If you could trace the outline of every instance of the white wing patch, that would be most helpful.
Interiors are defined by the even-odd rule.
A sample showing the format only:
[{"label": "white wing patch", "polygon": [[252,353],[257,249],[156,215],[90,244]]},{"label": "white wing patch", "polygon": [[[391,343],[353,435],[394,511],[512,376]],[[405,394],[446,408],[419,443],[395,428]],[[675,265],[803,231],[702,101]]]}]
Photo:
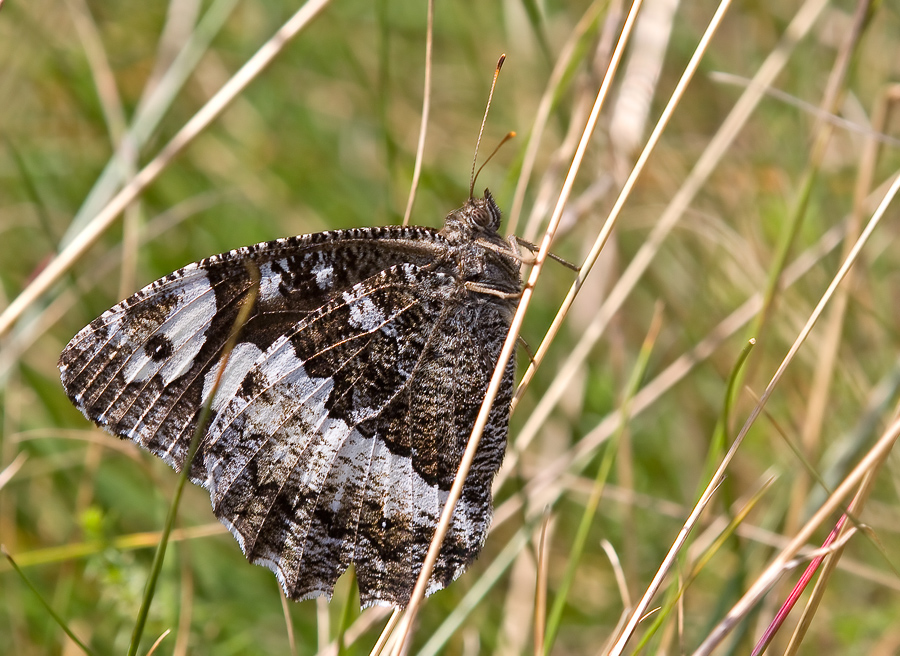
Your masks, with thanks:
[{"label": "white wing patch", "polygon": [[315,276],[318,287],[323,290],[330,289],[333,284],[333,275],[334,271],[332,266],[323,262],[314,266],[311,271]]},{"label": "white wing patch", "polygon": [[123,330],[123,334],[127,336],[132,332],[144,340],[157,336],[164,340],[172,353],[163,359],[155,358],[153,352],[147,346],[137,349],[122,369],[126,383],[145,382],[158,373],[166,386],[190,369],[196,356],[206,342],[206,332],[216,312],[215,294],[204,271],[197,271],[190,283],[182,286],[178,291],[177,300],[166,321],[149,336],[138,331]]},{"label": "white wing patch", "polygon": [[364,295],[358,296],[351,291],[343,293],[343,298],[348,304],[350,311],[350,325],[365,331],[372,331],[384,324],[386,320],[384,312],[376,306],[372,300]]},{"label": "white wing patch", "polygon": [[[230,356],[212,404],[212,410],[217,413],[235,396],[241,383],[262,352],[256,345],[246,342],[236,344]],[[203,404],[207,402],[219,370],[219,366],[215,366],[207,372],[204,381],[202,398]]]},{"label": "white wing patch", "polygon": [[268,300],[278,298],[281,294],[279,287],[280,276],[276,275],[270,262],[265,262],[259,269],[261,278],[260,281],[259,295],[261,299]]},{"label": "white wing patch", "polygon": [[[245,436],[256,434],[270,436],[258,444],[255,451],[239,456],[233,452],[204,464],[210,476],[208,483],[215,507],[247,464],[260,448],[276,448],[297,454],[304,451],[316,430],[328,416],[324,406],[334,386],[333,379],[311,377],[307,374],[300,359],[296,356],[288,339],[282,336],[262,355],[257,357],[248,372],[259,378],[255,396],[248,398],[238,394],[233,395],[219,412],[209,429],[209,445],[213,450],[218,441],[233,429]],[[279,442],[270,438],[275,435],[282,435],[288,439]]]}]

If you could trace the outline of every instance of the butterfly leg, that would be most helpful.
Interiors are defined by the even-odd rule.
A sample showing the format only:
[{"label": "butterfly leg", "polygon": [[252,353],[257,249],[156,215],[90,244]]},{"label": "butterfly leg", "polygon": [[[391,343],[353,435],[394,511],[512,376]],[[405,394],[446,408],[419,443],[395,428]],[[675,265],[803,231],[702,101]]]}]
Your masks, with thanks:
[{"label": "butterfly leg", "polygon": [[[524,264],[531,266],[535,264],[536,260],[535,253],[539,250],[539,246],[533,243],[511,234],[507,239],[509,245],[509,249],[505,249],[494,243],[484,240],[479,239],[476,243],[483,247],[512,258]],[[548,257],[568,268],[575,271],[579,271],[579,267],[552,253],[548,253]],[[526,249],[524,252],[522,246]]]},{"label": "butterfly leg", "polygon": [[[511,234],[508,239],[519,259],[524,263],[531,265],[536,261],[535,254],[539,249],[539,246],[533,243]],[[579,271],[579,267],[552,253],[548,253],[548,257],[568,268],[575,271]],[[529,253],[530,257],[526,258],[519,247],[524,247]]]},{"label": "butterfly leg", "polygon": [[521,292],[504,292],[491,287],[467,280],[464,284],[465,288],[471,291],[494,296],[506,300],[511,300],[521,298]]}]

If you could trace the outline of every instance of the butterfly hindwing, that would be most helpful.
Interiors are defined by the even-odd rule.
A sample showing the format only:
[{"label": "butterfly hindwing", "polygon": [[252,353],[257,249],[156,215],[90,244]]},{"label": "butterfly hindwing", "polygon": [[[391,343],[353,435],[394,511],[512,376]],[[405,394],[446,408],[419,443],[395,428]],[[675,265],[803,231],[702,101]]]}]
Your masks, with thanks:
[{"label": "butterfly hindwing", "polygon": [[[451,277],[407,264],[393,267],[363,281],[299,323],[252,364],[236,394],[225,391],[226,403],[209,429],[209,442],[194,464],[206,472],[216,514],[233,530],[249,560],[273,566],[291,597],[304,598],[317,593],[330,594],[336,580],[352,561],[356,563],[363,603],[403,600],[420,566],[488,381],[464,376],[472,362],[486,357],[482,345],[467,332],[473,324],[459,295],[469,293]],[[460,507],[454,531],[446,543],[434,580],[452,580],[481,547],[490,517],[490,496],[480,494],[468,497]],[[495,472],[505,443],[486,443],[478,457],[497,460],[490,470]],[[404,589],[384,593],[392,581],[402,581]],[[511,370],[503,392],[511,392]]]}]

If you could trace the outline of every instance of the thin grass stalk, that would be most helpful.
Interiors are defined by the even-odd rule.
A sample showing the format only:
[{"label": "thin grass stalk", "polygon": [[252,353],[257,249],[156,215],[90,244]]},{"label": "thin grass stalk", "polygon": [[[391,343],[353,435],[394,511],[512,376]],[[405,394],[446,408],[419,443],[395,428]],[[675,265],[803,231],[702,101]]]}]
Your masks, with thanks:
[{"label": "thin grass stalk", "polygon": [[715,469],[715,463],[719,461],[728,444],[728,439],[732,418],[732,409],[739,393],[739,384],[746,361],[756,344],[756,340],[751,337],[740,352],[736,364],[732,369],[727,384],[722,413],[716,425],[710,444],[703,478],[707,479]]},{"label": "thin grass stalk", "polygon": [[74,217],[59,245],[66,246],[109,202],[121,185],[129,179],[120,163],[134,158],[149,141],[177,96],[207,51],[213,39],[220,32],[239,0],[215,0],[200,20],[177,54],[162,74],[152,75],[143,92],[125,135]]},{"label": "thin grass stalk", "polygon": [[492,405],[504,376],[506,364],[512,356],[525,315],[533,295],[533,290],[547,257],[552,239],[559,225],[565,205],[589,143],[621,57],[640,5],[640,0],[636,1],[622,31],[622,37],[611,65],[598,93],[591,115],[583,132],[579,147],[571,166],[558,202],[538,251],[527,282],[523,289],[521,298],[490,382],[453,484],[412,594],[409,604],[398,628],[401,636],[393,653],[399,656],[411,631],[411,627],[424,596],[425,590],[467,475],[476,453]]},{"label": "thin grass stalk", "polygon": [[[800,446],[788,436],[786,431],[774,417],[766,410],[765,412],[767,419],[773,427],[776,433],[790,450],[806,471],[809,476],[819,485],[822,490],[828,494],[833,493],[827,482],[806,455]],[[759,398],[750,390],[749,392],[756,403],[759,403]]]},{"label": "thin grass stalk", "polygon": [[595,477],[592,491],[585,508],[568,556],[565,570],[548,617],[543,653],[547,656],[552,648],[561,624],[562,614],[566,606],[568,594],[574,581],[575,574],[585,547],[590,529],[592,525],[607,481],[615,461],[618,445],[622,436],[628,429],[627,417],[629,413],[629,405],[645,374],[662,325],[662,308],[658,305],[627,384],[621,406],[622,421],[619,430],[607,446]]},{"label": "thin grass stalk", "polygon": [[[620,216],[621,211],[646,163],[658,142],[673,113],[698,67],[703,55],[730,5],[730,0],[722,0],[708,26],[668,102],[648,141],[631,172],[592,247],[579,269],[579,273],[569,290],[551,325],[547,331],[520,383],[512,402],[513,411],[554,339],[574,300],[600,254]],[[610,317],[621,306],[611,302],[614,291],[599,312]],[[622,40],[620,40],[610,66],[612,70],[618,66],[621,55]],[[635,14],[633,5],[629,17],[630,22]],[[607,311],[607,306],[614,308]],[[627,34],[623,27],[623,35]],[[620,284],[625,278],[624,274]]]},{"label": "thin grass stalk", "polygon": [[402,610],[395,608],[378,639],[370,652],[370,656],[380,656],[389,645],[391,640],[394,635],[394,631],[401,618]]},{"label": "thin grass stalk", "polygon": [[645,629],[644,634],[635,646],[634,653],[638,653],[646,647],[652,638],[670,615],[672,611],[676,609],[683,598],[687,590],[709,562],[735,533],[751,512],[757,506],[773,483],[775,479],[769,478],[764,483],[732,518],[710,546],[705,550],[691,567],[690,571],[685,579],[680,578],[669,596],[656,612],[652,623]]},{"label": "thin grass stalk", "polygon": [[[847,285],[838,290],[833,307],[828,316],[816,369],[813,375],[808,407],[803,420],[801,436],[803,459],[814,454],[821,439],[834,370],[838,357],[855,271],[849,271]],[[884,90],[875,106],[872,119],[872,131],[867,132],[865,142],[860,157],[850,218],[847,223],[842,258],[846,257],[861,228],[865,211],[865,200],[873,185],[874,174],[881,143],[876,134],[885,131],[891,106],[898,100],[891,95],[897,94],[900,87],[895,85]],[[785,524],[786,532],[792,533],[799,522],[809,487],[805,478],[797,477],[792,492],[792,501]],[[797,450],[791,442],[791,448]]]},{"label": "thin grass stalk", "polygon": [[[900,176],[898,176],[852,250],[850,255],[844,262],[776,372],[763,393],[722,462],[720,466],[666,557],[663,564],[631,618],[624,634],[610,653],[616,655],[621,654],[627,641],[669,569],[675,556],[683,544],[692,526],[708,503],[723,477],[726,469],[735,455],[750,427],[759,415],[789,365],[817,321],[838,285],[844,278],[883,216],[890,202],[900,189]],[[733,610],[697,651],[698,656],[705,653],[718,643],[731,628],[727,622],[735,620],[737,610]],[[763,592],[755,584],[750,590],[758,595]],[[742,600],[749,599],[750,591]]]},{"label": "thin grass stalk", "polygon": [[[390,619],[394,610],[383,606],[377,606],[368,608],[361,612],[347,629],[344,634],[345,647],[351,646],[364,635],[368,633],[378,622],[387,617]],[[320,653],[327,654],[334,654],[338,648],[337,640],[332,640],[323,648],[319,650]]]},{"label": "thin grass stalk", "polygon": [[212,404],[218,391],[220,382],[237,339],[253,308],[259,291],[260,273],[255,264],[248,262],[246,266],[251,282],[251,286],[240,307],[230,334],[223,348],[217,373],[208,397],[201,409],[198,419],[180,474],[162,533],[152,562],[141,605],[138,612],[127,656],[136,656],[164,560],[169,540],[177,515],[183,491],[190,476],[192,462],[203,436],[212,413]]},{"label": "thin grass stalk", "polygon": [[12,462],[0,472],[0,491],[10,481],[26,462],[28,458],[27,454],[23,451],[18,453]]},{"label": "thin grass stalk", "polygon": [[[785,656],[795,656],[803,640],[807,633],[834,571],[838,564],[843,553],[843,544],[825,557],[825,565],[813,588],[812,593],[803,611],[785,652]],[[873,471],[863,480],[860,490],[849,505],[852,515],[859,515],[868,498],[875,480],[877,471]],[[850,528],[843,520],[849,515],[843,515],[839,521],[837,528],[838,534],[834,537],[837,541],[841,540]]]},{"label": "thin grass stalk", "polygon": [[[526,194],[537,158],[541,141],[562,84],[569,76],[572,67],[578,62],[579,47],[593,30],[600,18],[603,7],[608,4],[608,0],[594,0],[579,20],[557,57],[543,93],[530,128],[509,214],[507,229],[510,234],[518,234],[519,221]],[[531,240],[533,236],[527,228],[523,238]]]},{"label": "thin grass stalk", "polygon": [[791,559],[803,546],[826,517],[839,508],[843,499],[853,491],[860,483],[890,452],[900,435],[900,419],[892,423],[873,447],[844,480],[835,492],[805,525],[759,577],[741,599],[695,651],[693,656],[703,656],[710,653],[730,631],[777,581],[785,569],[789,567]]},{"label": "thin grass stalk", "polygon": [[324,597],[320,596],[315,599],[315,616],[316,644],[320,653],[324,651],[330,643],[331,635],[331,619],[329,609],[328,602]]},{"label": "thin grass stalk", "polygon": [[181,571],[178,621],[176,630],[175,641],[172,652],[172,656],[186,656],[189,652],[190,632],[194,594],[194,581],[188,556],[189,552],[189,545],[184,543],[179,552],[179,558],[181,565]]},{"label": "thin grass stalk", "polygon": [[480,576],[463,598],[435,631],[431,635],[426,643],[416,652],[417,656],[437,656],[443,652],[447,643],[461,628],[465,619],[471,615],[484,601],[485,596],[494,587],[516,559],[528,545],[534,526],[530,523],[523,526],[515,533]]},{"label": "thin grass stalk", "polygon": [[[25,568],[63,562],[75,559],[84,558],[101,553],[108,548],[125,551],[148,548],[158,544],[162,532],[154,531],[121,536],[109,541],[95,540],[23,552],[16,555],[18,566]],[[219,523],[211,523],[207,525],[173,530],[169,542],[181,541],[224,534],[228,531]],[[0,573],[8,570],[0,561]]]},{"label": "thin grass stalk", "polygon": [[534,656],[539,656],[543,653],[546,640],[547,607],[548,569],[549,559],[547,538],[551,517],[549,509],[545,513],[541,526],[540,539],[538,547],[538,556],[537,560],[533,626],[533,650]]},{"label": "thin grass stalk", "polygon": [[[755,316],[761,306],[761,294],[755,294],[718,324],[707,336],[686,353],[680,356],[655,377],[642,387],[632,402],[631,411],[633,417],[647,410],[666,392],[682,380],[699,364],[707,360],[727,339],[735,334]],[[596,449],[615,433],[620,421],[620,413],[610,413],[573,446],[571,450],[547,465],[526,484],[525,495],[531,502],[546,491],[552,483],[567,471],[579,471],[593,456]],[[839,245],[843,232],[840,226],[835,226],[823,235],[818,243],[799,256],[785,273],[785,286],[793,285],[817,263]],[[495,510],[493,527],[498,526],[516,514],[522,505],[521,497],[514,497]],[[502,469],[499,478],[504,474]]]},{"label": "thin grass stalk", "polygon": [[47,612],[57,624],[66,634],[83,652],[89,656],[94,656],[94,652],[78,638],[65,621],[42,596],[38,590],[25,575],[11,555],[1,543],[0,546],[0,552],[26,585]]},{"label": "thin grass stalk", "polygon": [[423,96],[420,127],[418,138],[414,167],[407,203],[402,222],[404,226],[409,225],[410,218],[414,204],[424,156],[425,144],[430,109],[432,85],[431,81],[433,66],[433,33],[434,11],[434,0],[427,0],[426,39]]},{"label": "thin grass stalk", "polygon": [[[783,234],[776,248],[776,252],[768,273],[763,298],[763,307],[750,329],[750,335],[761,341],[765,341],[765,333],[775,300],[780,290],[778,283],[804,221],[812,192],[816,184],[826,150],[834,131],[833,123],[820,121],[815,132],[808,164],[800,183],[798,191],[787,219]],[[841,95],[840,91],[846,82],[852,53],[859,44],[866,11],[859,11],[869,0],[863,0],[858,6],[853,28],[849,31],[845,42],[836,59],[829,82],[824,93],[821,107],[827,113],[836,113]]]},{"label": "thin grass stalk", "polygon": [[[850,491],[851,485],[861,479],[863,464],[870,468],[881,452],[889,450],[895,436],[889,431],[869,453],[820,510],[804,527],[781,554],[726,616],[694,653],[699,656],[709,653],[726,635],[737,621],[775,581],[775,576],[786,561],[809,537],[821,519],[814,523],[827,509],[830,513]],[[896,175],[890,188],[832,281],[772,378],[750,414],[716,475],[716,479],[720,479],[734,454],[777,386],[787,368],[791,363],[847,273],[858,257],[863,247],[880,222],[890,203],[900,190],[900,175]],[[900,424],[895,423],[896,430],[900,432]]]},{"label": "thin grass stalk", "polygon": [[[681,552],[687,541],[687,538],[699,516],[698,510],[702,510],[708,503],[709,497],[702,493],[690,516],[684,523],[678,538],[663,563],[658,570],[652,582],[636,608],[631,613],[632,618],[637,617],[644,614],[654,593],[662,584],[663,577],[672,565],[674,555]],[[725,426],[729,423],[726,418],[730,410],[730,404],[736,382],[740,378],[740,373],[754,344],[752,340],[742,349],[730,374],[723,402],[723,416],[716,424]],[[645,640],[641,640],[640,647],[644,646],[651,635],[657,630],[663,619],[668,613],[658,615],[656,622],[646,633]],[[670,604],[666,605],[666,609],[671,609],[679,600],[682,593],[680,589],[676,594],[669,597]],[[615,644],[624,646],[630,636],[623,633]],[[636,623],[629,622],[632,632],[636,627]],[[716,449],[714,440],[710,448],[711,453]],[[732,520],[735,527],[740,523],[736,518]],[[712,492],[711,483],[706,492]]]},{"label": "thin grass stalk", "polygon": [[126,132],[127,124],[125,113],[112,68],[106,55],[101,36],[88,6],[83,0],[66,0],[65,4],[78,34],[82,48],[90,68],[100,106],[113,148],[120,146]]},{"label": "thin grass stalk", "polygon": [[[826,556],[822,555],[813,558],[771,623],[753,649],[750,656],[760,656],[771,643],[808,584]],[[834,542],[845,525],[847,516],[843,514],[835,527],[823,543],[823,547],[828,547]]]},{"label": "thin grass stalk", "polygon": [[293,624],[290,612],[289,603],[286,595],[283,590],[279,586],[279,594],[282,612],[285,623],[285,628],[288,644],[289,653],[293,656],[297,655],[295,638]]},{"label": "thin grass stalk", "polygon": [[227,108],[230,104],[283,49],[291,39],[310,23],[330,0],[308,0],[244,66],[189,120],[163,148],[106,206],[19,294],[0,314],[0,337],[4,336],[28,308],[45,294],[87,251],[115,221],[124,209],[133,202],[144,189],[161,174],[172,160],[203,130]]},{"label": "thin grass stalk", "polygon": [[147,652],[147,656],[152,656],[156,651],[156,650],[163,641],[170,633],[172,629],[166,629],[156,640]]}]

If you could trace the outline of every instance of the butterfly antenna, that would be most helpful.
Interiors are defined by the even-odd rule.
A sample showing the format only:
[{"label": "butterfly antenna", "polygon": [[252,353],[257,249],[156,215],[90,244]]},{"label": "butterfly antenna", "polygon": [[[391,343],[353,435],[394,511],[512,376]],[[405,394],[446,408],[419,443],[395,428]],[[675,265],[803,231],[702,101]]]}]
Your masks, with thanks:
[{"label": "butterfly antenna", "polygon": [[475,182],[482,169],[487,165],[505,143],[516,137],[516,133],[513,130],[507,133],[477,170],[474,174],[471,184],[470,193],[471,198]]},{"label": "butterfly antenna", "polygon": [[470,187],[469,198],[473,197],[474,186],[477,175],[476,170],[477,155],[490,107],[493,94],[500,71],[507,55],[503,54],[500,57],[496,66],[483,119],[476,143],[475,152],[473,158],[472,171],[470,179]]}]

